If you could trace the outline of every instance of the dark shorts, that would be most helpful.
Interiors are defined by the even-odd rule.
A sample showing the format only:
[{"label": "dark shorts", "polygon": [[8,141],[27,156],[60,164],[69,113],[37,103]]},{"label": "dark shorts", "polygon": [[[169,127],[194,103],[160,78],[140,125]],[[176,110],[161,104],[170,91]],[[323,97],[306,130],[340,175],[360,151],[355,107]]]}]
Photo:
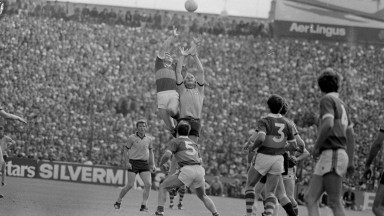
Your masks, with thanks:
[{"label": "dark shorts", "polygon": [[383,184],[384,186],[384,171],[383,174],[381,176],[380,184]]},{"label": "dark shorts", "polygon": [[189,134],[189,135],[193,135],[194,136],[199,137],[201,129],[201,123],[200,119],[183,118],[179,119],[178,120],[179,123],[182,120],[188,121],[191,126],[191,130]]},{"label": "dark shorts", "polygon": [[8,156],[7,155],[3,155],[3,158],[5,162],[8,162]]},{"label": "dark shorts", "polygon": [[285,153],[283,154],[284,160],[284,173],[283,171],[282,175],[286,175],[288,174],[289,162],[289,157],[287,153]]},{"label": "dark shorts", "polygon": [[149,169],[149,165],[148,161],[138,160],[129,160],[130,163],[132,167],[132,169],[128,169],[128,172],[132,172],[137,174],[138,173],[150,171]]},{"label": "dark shorts", "polygon": [[267,180],[267,176],[266,175],[261,178],[260,183],[261,183],[265,184]]}]

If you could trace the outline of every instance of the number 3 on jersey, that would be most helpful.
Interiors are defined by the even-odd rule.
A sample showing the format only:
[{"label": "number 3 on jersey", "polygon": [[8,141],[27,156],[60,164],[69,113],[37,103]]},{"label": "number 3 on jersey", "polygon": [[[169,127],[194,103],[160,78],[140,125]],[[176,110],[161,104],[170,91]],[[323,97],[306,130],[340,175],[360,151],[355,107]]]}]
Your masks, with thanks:
[{"label": "number 3 on jersey", "polygon": [[283,141],[285,137],[284,134],[283,129],[284,131],[285,125],[286,124],[280,123],[275,123],[275,126],[279,128],[278,130],[278,134],[281,136],[279,138],[275,137],[273,137],[273,140],[278,143]]},{"label": "number 3 on jersey", "polygon": [[190,155],[194,155],[197,154],[197,153],[196,149],[190,144],[193,144],[193,142],[189,141],[184,141],[186,149],[187,149],[186,154]]}]

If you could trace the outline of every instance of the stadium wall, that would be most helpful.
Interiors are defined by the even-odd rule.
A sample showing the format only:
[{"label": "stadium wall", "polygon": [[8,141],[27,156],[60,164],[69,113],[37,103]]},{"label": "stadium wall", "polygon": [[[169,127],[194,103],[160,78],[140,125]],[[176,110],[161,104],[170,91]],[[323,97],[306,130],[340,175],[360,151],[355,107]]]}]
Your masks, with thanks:
[{"label": "stadium wall", "polygon": [[[8,158],[6,171],[8,176],[16,177],[31,178],[50,180],[71,182],[91,184],[122,187],[128,182],[127,174],[127,170],[121,167],[84,165],[84,164],[60,162],[55,162],[22,158]],[[373,202],[375,197],[375,193],[359,191],[354,191],[355,193],[357,207],[363,210],[367,210],[372,209]],[[158,185],[161,180],[166,174],[159,172],[153,174],[153,183]],[[138,174],[135,183],[135,188],[140,187],[144,185]],[[231,178],[224,178],[222,182],[231,182]],[[214,177],[212,176],[205,176],[208,181]],[[299,186],[297,192],[303,188]]]}]

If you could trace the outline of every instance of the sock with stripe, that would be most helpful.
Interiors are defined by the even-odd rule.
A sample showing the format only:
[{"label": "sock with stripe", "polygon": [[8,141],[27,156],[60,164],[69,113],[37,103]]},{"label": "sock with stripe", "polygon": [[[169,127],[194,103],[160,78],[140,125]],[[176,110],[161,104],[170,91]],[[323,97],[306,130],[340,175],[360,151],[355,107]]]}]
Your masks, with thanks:
[{"label": "sock with stripe", "polygon": [[264,208],[265,210],[263,214],[263,215],[268,216],[272,216],[276,205],[277,203],[277,199],[274,197],[272,196],[265,199],[265,204]]},{"label": "sock with stripe", "polygon": [[246,209],[247,215],[252,214],[252,206],[254,205],[255,199],[255,192],[253,188],[252,189],[245,191],[246,207]]},{"label": "sock with stripe", "polygon": [[185,186],[181,186],[178,191],[179,195],[179,202],[181,203],[183,201],[184,195],[186,191]]},{"label": "sock with stripe", "polygon": [[293,206],[291,202],[288,202],[288,203],[283,206],[283,207],[286,212],[288,216],[297,216],[296,212],[294,210]]}]

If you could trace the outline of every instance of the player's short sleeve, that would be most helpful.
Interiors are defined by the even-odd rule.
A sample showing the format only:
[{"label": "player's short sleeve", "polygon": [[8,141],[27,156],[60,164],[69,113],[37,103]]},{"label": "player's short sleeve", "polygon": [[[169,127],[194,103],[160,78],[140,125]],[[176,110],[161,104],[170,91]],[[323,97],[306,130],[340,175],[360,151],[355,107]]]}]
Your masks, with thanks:
[{"label": "player's short sleeve", "polygon": [[290,121],[290,123],[292,127],[292,129],[294,136],[298,135],[299,133],[297,129],[296,124],[292,121]]},{"label": "player's short sleeve", "polygon": [[320,102],[320,119],[322,120],[328,117],[330,117],[334,118],[335,113],[334,112],[334,102],[331,97],[328,97],[326,96],[322,98]]},{"label": "player's short sleeve", "polygon": [[178,148],[178,142],[174,139],[170,141],[168,145],[167,150],[171,151],[172,153],[176,153]]},{"label": "player's short sleeve", "polygon": [[295,140],[294,129],[293,125],[289,122],[287,122],[288,129],[287,132],[287,141],[290,141]]},{"label": "player's short sleeve", "polygon": [[264,119],[260,119],[257,123],[257,127],[256,131],[258,131],[258,133],[262,133],[266,134],[267,132],[268,125],[266,120]]},{"label": "player's short sleeve", "polygon": [[157,71],[163,68],[164,68],[164,64],[162,59],[157,56],[155,62],[155,71]]},{"label": "player's short sleeve", "polygon": [[127,148],[125,149],[130,149],[132,147],[133,143],[132,136],[129,136],[127,140],[127,142],[124,146]]},{"label": "player's short sleeve", "polygon": [[150,150],[154,148],[153,147],[154,138],[152,137],[151,136],[148,147]]}]

